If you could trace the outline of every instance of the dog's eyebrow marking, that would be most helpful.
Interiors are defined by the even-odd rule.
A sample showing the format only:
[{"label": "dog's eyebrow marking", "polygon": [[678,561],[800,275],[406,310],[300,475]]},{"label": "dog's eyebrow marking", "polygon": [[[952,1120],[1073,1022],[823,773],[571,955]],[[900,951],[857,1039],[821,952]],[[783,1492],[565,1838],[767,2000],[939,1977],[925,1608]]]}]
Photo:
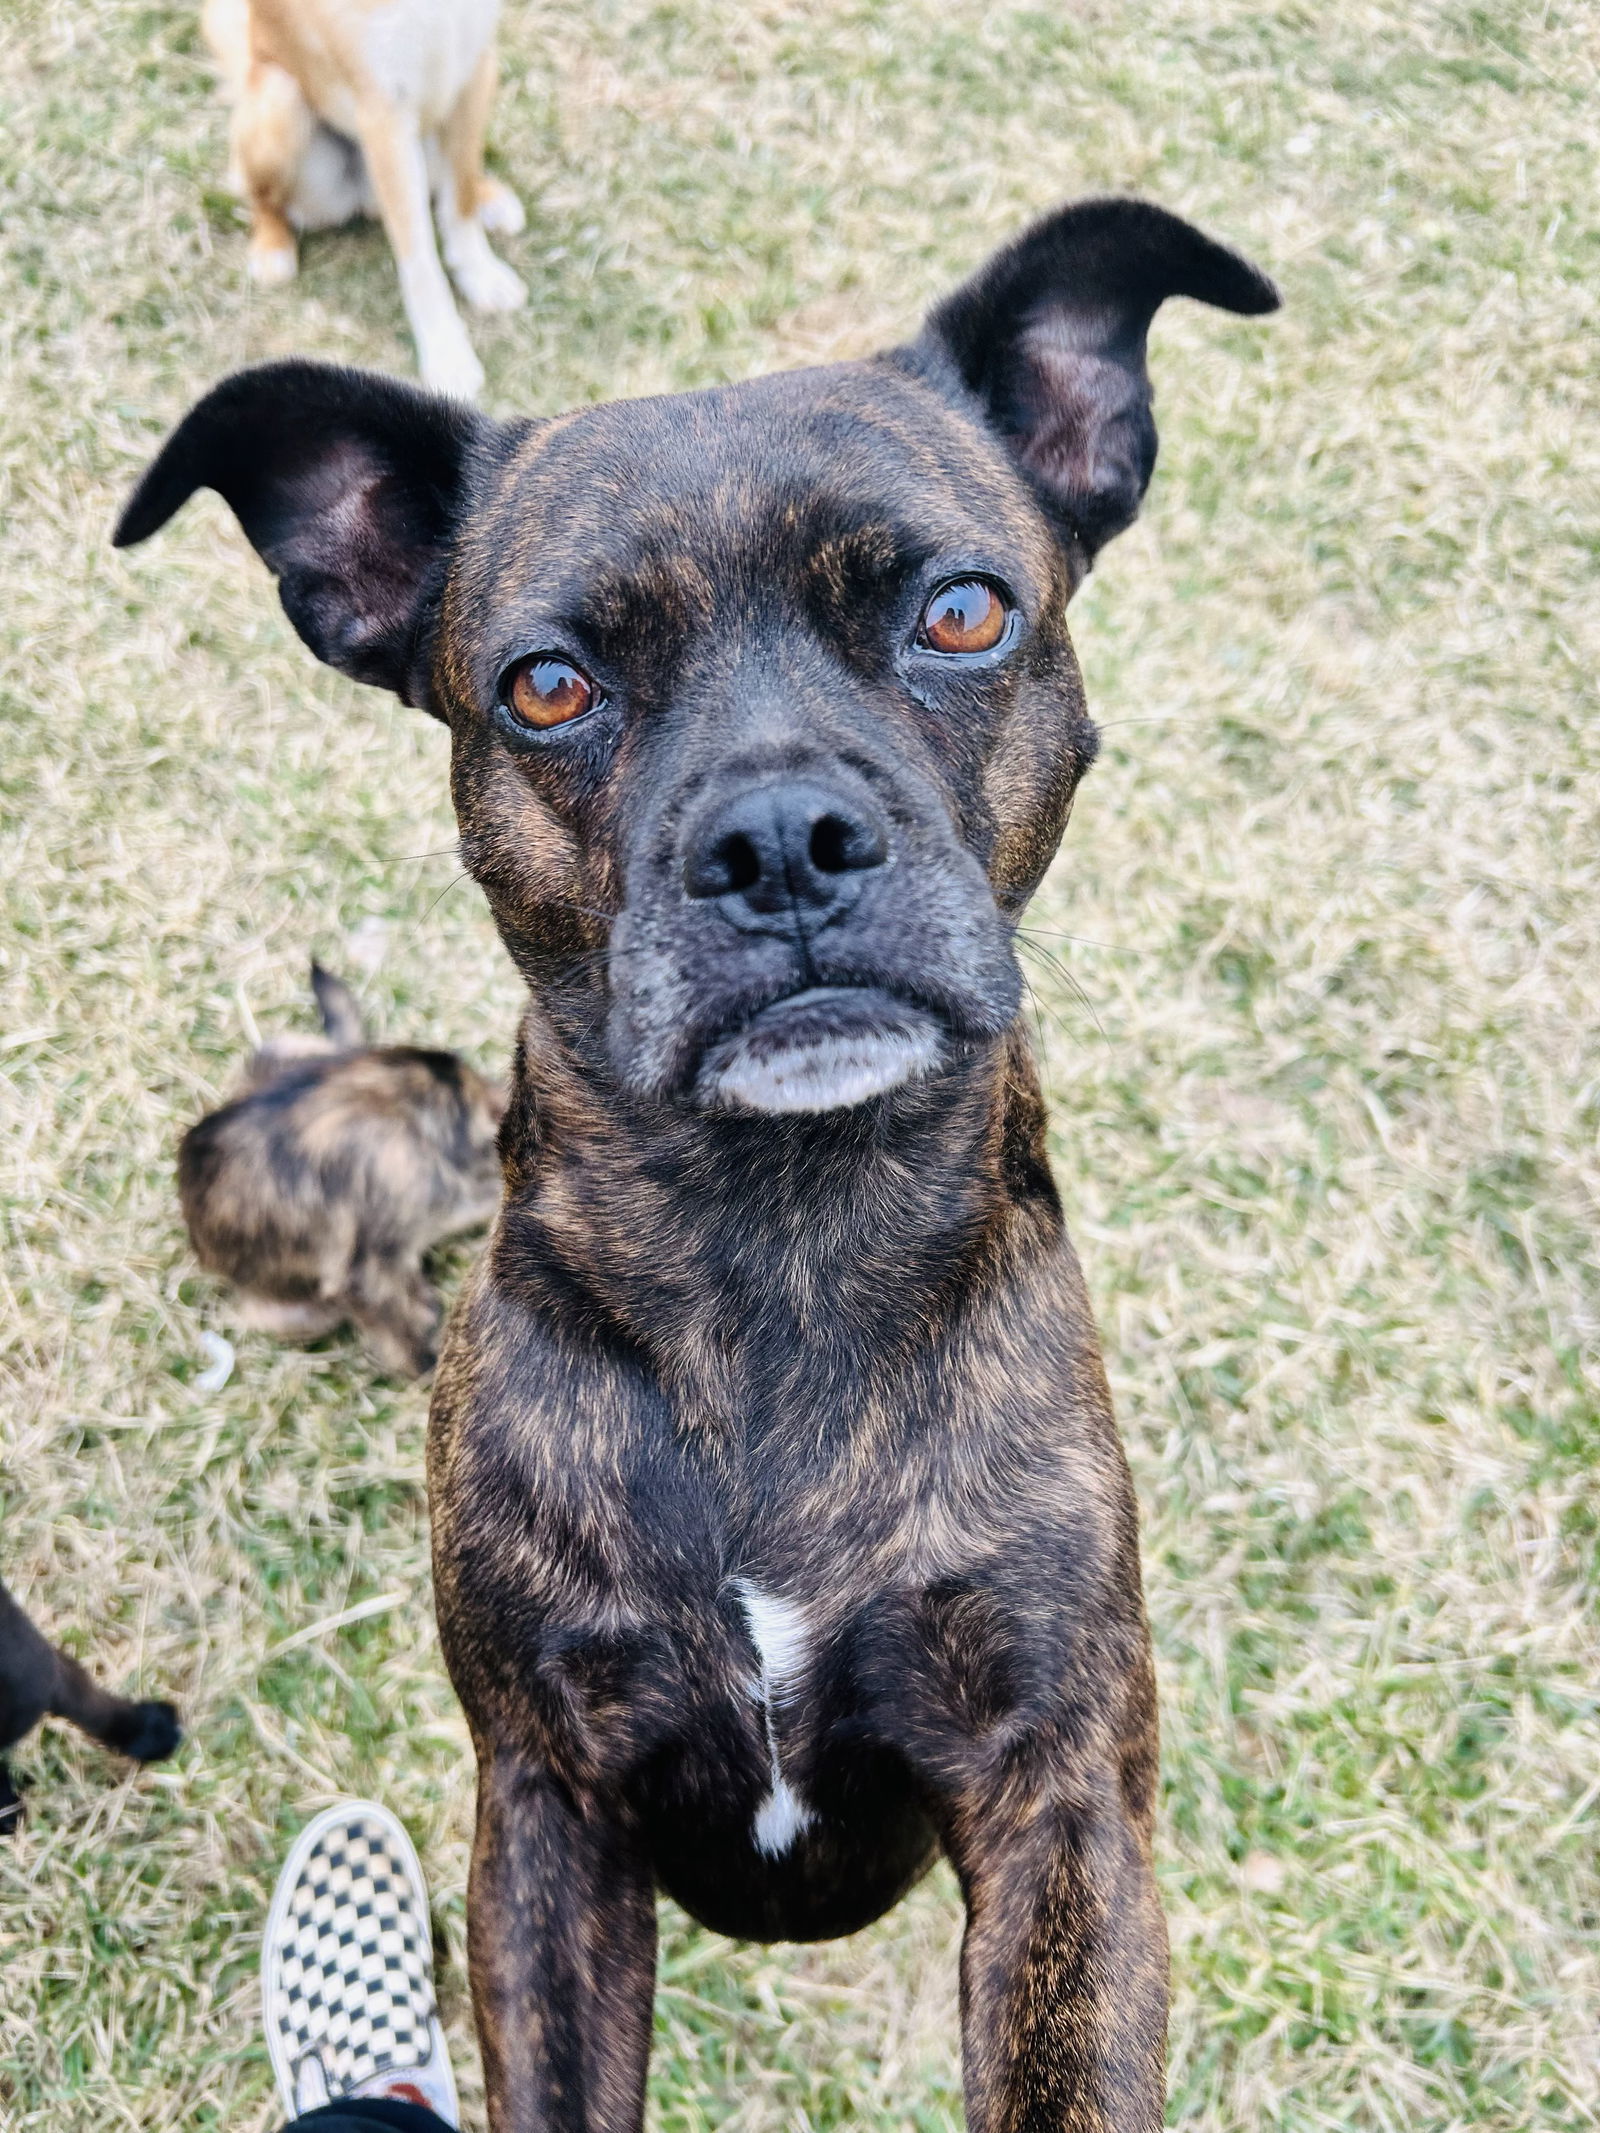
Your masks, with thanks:
[{"label": "dog's eyebrow marking", "polygon": [[888,585],[923,561],[920,544],[913,540],[897,538],[896,530],[886,522],[876,522],[822,534],[804,563],[804,575],[817,590],[838,601],[860,586],[878,587]]},{"label": "dog's eyebrow marking", "polygon": [[809,1656],[811,1629],[803,1606],[764,1589],[750,1579],[733,1580],[759,1660],[759,1673],[749,1682],[750,1693],[761,1705],[770,1765],[770,1787],[752,1826],[755,1848],[767,1857],[781,1857],[814,1819],[811,1811],[782,1773],[775,1712],[794,1697]]}]

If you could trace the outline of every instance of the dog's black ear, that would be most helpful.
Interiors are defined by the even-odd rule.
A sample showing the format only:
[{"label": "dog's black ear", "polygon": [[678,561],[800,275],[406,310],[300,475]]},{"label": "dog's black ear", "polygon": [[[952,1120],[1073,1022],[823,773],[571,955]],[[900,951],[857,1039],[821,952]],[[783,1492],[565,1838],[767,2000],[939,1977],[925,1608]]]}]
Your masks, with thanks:
[{"label": "dog's black ear", "polygon": [[1166,211],[1135,200],[1102,199],[1070,205],[1034,225],[932,312],[917,352],[952,361],[966,387],[978,396],[989,424],[1004,437],[1070,545],[1081,547],[1084,563],[1136,518],[1158,447],[1146,363],[1146,335],[1156,309],[1169,296],[1184,295],[1247,316],[1273,311],[1281,302],[1274,285],[1245,259]]},{"label": "dog's black ear", "polygon": [[183,419],[139,484],[114,531],[115,546],[126,547],[150,537],[202,486],[219,491],[279,583],[281,602],[300,636],[322,661],[437,714],[428,674],[433,622],[473,456],[494,435],[494,426],[470,410],[378,374],[291,360],[237,373],[215,388]]}]

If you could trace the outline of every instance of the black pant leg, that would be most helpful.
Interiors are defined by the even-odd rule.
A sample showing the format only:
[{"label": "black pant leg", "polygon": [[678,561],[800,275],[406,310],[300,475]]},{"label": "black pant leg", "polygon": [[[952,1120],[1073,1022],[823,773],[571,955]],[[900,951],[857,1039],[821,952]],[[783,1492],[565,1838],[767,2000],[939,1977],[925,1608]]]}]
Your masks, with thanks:
[{"label": "black pant leg", "polygon": [[447,2123],[429,2108],[389,2098],[351,2099],[319,2107],[286,2125],[282,2133],[454,2133]]}]

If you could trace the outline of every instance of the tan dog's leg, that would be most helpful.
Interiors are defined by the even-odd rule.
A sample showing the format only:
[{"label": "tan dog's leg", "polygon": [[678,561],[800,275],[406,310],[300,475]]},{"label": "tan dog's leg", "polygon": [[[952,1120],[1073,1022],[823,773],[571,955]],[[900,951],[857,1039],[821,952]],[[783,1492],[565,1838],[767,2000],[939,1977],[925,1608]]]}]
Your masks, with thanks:
[{"label": "tan dog's leg", "polygon": [[245,93],[251,67],[250,34],[248,0],[205,0],[202,9],[202,31],[220,73],[223,93],[229,104],[236,104]]},{"label": "tan dog's leg", "polygon": [[497,75],[497,58],[492,46],[486,50],[446,132],[446,146],[455,161],[455,143],[460,142],[464,152],[458,166],[462,213],[472,212],[464,183],[469,170],[476,180],[476,217],[486,232],[512,236],[524,230],[526,218],[522,204],[510,187],[483,170],[483,146]]},{"label": "tan dog's leg", "polygon": [[493,234],[514,235],[524,230],[526,218],[522,203],[506,184],[486,172],[480,179],[478,189],[478,218],[485,230]]},{"label": "tan dog's leg", "polygon": [[[471,80],[440,132],[443,167],[434,174],[439,227],[446,261],[464,300],[480,311],[502,311],[517,308],[525,301],[525,289],[517,274],[491,251],[485,235],[483,149],[488,113],[495,85],[495,58],[492,50],[484,52]],[[503,216],[504,204],[516,209],[520,228],[521,208],[505,187],[495,196]]]},{"label": "tan dog's leg", "polygon": [[252,217],[248,262],[250,277],[262,286],[279,285],[293,278],[297,270],[296,240],[287,218],[301,163],[314,133],[315,119],[296,80],[287,71],[268,61],[252,65],[234,111],[232,130],[233,153]]},{"label": "tan dog's leg", "polygon": [[485,377],[457,312],[436,246],[430,204],[427,161],[414,115],[377,100],[364,105],[358,115],[358,136],[386,231],[396,258],[403,300],[417,349],[423,383],[440,392],[463,398],[475,398]]}]

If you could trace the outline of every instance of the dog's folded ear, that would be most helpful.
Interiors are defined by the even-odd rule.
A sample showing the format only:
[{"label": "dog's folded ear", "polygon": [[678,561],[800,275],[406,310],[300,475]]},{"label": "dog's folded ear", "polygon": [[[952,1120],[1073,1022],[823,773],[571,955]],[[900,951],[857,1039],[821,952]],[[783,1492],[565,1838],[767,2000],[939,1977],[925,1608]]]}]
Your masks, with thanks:
[{"label": "dog's folded ear", "polygon": [[1281,300],[1272,283],[1249,262],[1161,208],[1134,200],[1102,199],[1070,205],[1034,225],[934,310],[913,353],[936,372],[951,361],[992,427],[1005,439],[1068,543],[1081,551],[1083,564],[1136,517],[1155,462],[1157,442],[1146,363],[1146,336],[1155,311],[1166,298],[1181,294],[1247,316],[1273,311]]},{"label": "dog's folded ear", "polygon": [[494,425],[468,409],[374,373],[292,360],[241,372],[225,380],[190,411],[142,478],[114,531],[115,546],[132,546],[156,532],[199,487],[219,492],[278,581],[282,604],[300,636],[320,659],[362,681],[392,690],[407,702],[442,715],[431,697],[428,669],[434,618],[474,456],[498,434]]}]

